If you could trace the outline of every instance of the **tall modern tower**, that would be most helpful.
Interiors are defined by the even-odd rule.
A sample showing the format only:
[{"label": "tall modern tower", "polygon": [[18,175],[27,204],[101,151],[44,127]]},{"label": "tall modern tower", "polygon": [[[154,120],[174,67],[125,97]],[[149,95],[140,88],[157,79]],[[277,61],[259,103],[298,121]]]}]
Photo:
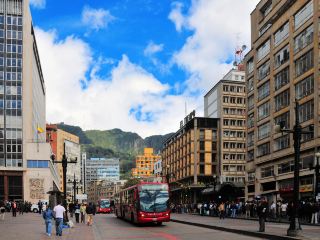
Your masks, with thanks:
[{"label": "tall modern tower", "polygon": [[54,190],[57,186],[58,177],[55,173],[55,178],[49,178],[47,173],[54,172],[54,168],[50,161],[50,144],[46,142],[45,138],[46,108],[45,110],[46,98],[44,81],[35,37],[31,17],[28,0],[0,0],[0,199],[10,200],[15,199],[23,199],[35,202],[37,197],[39,199],[47,198],[46,192],[50,190]]}]

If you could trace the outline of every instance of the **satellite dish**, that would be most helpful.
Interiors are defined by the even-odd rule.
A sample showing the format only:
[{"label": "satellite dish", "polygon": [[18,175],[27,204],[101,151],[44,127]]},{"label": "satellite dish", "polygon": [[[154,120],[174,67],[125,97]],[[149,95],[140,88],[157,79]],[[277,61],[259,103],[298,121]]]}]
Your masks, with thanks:
[{"label": "satellite dish", "polygon": [[243,51],[248,47],[246,45],[242,45],[242,51]]}]

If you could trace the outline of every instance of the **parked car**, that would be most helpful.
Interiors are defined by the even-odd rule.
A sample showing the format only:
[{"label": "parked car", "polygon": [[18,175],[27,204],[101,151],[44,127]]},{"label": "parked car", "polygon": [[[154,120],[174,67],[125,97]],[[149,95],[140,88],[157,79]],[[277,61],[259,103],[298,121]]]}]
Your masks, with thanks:
[{"label": "parked car", "polygon": [[[37,213],[39,212],[38,203],[34,203],[33,205],[32,203],[31,210],[32,212]],[[42,204],[45,205],[47,203],[48,205],[48,200],[42,200]]]}]

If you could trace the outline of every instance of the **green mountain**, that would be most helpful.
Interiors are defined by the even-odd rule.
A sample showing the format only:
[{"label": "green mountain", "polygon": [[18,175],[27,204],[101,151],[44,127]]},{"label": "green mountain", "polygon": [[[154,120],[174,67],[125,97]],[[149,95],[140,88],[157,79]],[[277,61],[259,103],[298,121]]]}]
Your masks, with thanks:
[{"label": "green mountain", "polygon": [[84,131],[79,127],[61,123],[57,126],[63,130],[79,136],[82,149],[82,151],[86,151],[88,158],[93,157],[113,157],[120,158],[121,168],[122,174],[127,174],[135,165],[135,155],[143,153],[143,148],[148,147],[152,147],[155,153],[160,152],[162,147],[163,142],[174,133],[170,133],[165,135],[156,135],[148,137],[144,139],[136,133],[130,132],[125,132],[120,129],[104,130],[92,130]]}]

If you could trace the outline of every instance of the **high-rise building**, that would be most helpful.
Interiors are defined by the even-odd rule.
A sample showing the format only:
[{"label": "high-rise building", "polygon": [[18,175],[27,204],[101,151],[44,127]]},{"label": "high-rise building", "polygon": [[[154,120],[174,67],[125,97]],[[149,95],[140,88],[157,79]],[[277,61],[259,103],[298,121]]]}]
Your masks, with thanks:
[{"label": "high-rise building", "polygon": [[90,183],[93,182],[103,180],[111,182],[120,180],[120,162],[118,158],[90,158],[86,160],[85,165],[85,182],[86,190],[88,190]]},{"label": "high-rise building", "polygon": [[186,117],[184,122],[181,122],[179,130],[164,142],[162,153],[162,172],[169,182],[172,199],[173,202],[186,204],[195,203],[201,200],[201,191],[214,180],[212,176],[218,173],[217,149],[218,135],[218,119],[212,118],[195,117],[195,113],[194,112]]},{"label": "high-rise building", "polygon": [[[81,148],[79,142],[79,137],[75,135],[65,131],[59,128],[57,124],[47,124],[46,128],[47,132],[47,140],[51,145],[53,154],[55,155],[56,161],[61,161],[65,152],[68,161],[73,160],[77,160],[76,163],[72,163],[68,164],[67,169],[66,178],[67,176],[67,198],[71,200],[71,196],[73,193],[73,188],[72,183],[68,183],[73,181],[75,177],[78,182],[83,181],[81,173],[82,163],[81,152]],[[59,171],[60,179],[61,179],[60,184],[60,188],[63,192],[63,171],[61,162],[56,164]],[[82,184],[78,184],[80,188]]]},{"label": "high-rise building", "polygon": [[315,153],[319,151],[319,112],[320,106],[319,93],[319,0],[301,0],[297,1],[291,0],[264,0],[259,2],[255,9],[251,14],[251,42],[252,48],[245,58],[246,66],[247,101],[247,120],[248,124],[247,135],[248,142],[247,147],[247,164],[246,169],[248,173],[246,191],[246,197],[251,198],[257,195],[266,196],[269,200],[284,199],[292,199],[293,193],[293,182],[294,160],[293,134],[283,133],[275,133],[274,128],[275,124],[282,123],[286,129],[292,129],[295,124],[295,101],[297,100],[300,106],[299,113],[299,120],[303,130],[311,130],[315,132],[302,136],[300,162],[300,198],[313,197],[314,183],[314,172],[309,169],[309,165],[314,163]]},{"label": "high-rise building", "polygon": [[59,189],[58,183],[59,179],[50,160],[50,146],[46,141],[45,127],[46,121],[46,90],[39,57],[29,6],[29,1],[15,0],[1,0],[0,3],[0,199],[12,200],[13,199],[21,199],[35,202],[41,199],[48,199],[47,191],[51,190],[55,190]]},{"label": "high-rise building", "polygon": [[204,117],[219,118],[219,133],[218,156],[219,162],[217,175],[221,183],[228,182],[235,183],[236,187],[241,187],[243,191],[245,180],[245,159],[246,149],[245,151],[246,138],[245,134],[246,130],[246,108],[245,77],[245,72],[237,69],[231,69],[204,97]]},{"label": "high-rise building", "polygon": [[142,155],[138,155],[136,158],[136,168],[133,168],[132,171],[132,176],[136,178],[139,177],[149,177],[153,176],[154,172],[154,164],[162,157],[159,155],[157,155],[153,153],[153,148],[144,148],[144,154]]}]

